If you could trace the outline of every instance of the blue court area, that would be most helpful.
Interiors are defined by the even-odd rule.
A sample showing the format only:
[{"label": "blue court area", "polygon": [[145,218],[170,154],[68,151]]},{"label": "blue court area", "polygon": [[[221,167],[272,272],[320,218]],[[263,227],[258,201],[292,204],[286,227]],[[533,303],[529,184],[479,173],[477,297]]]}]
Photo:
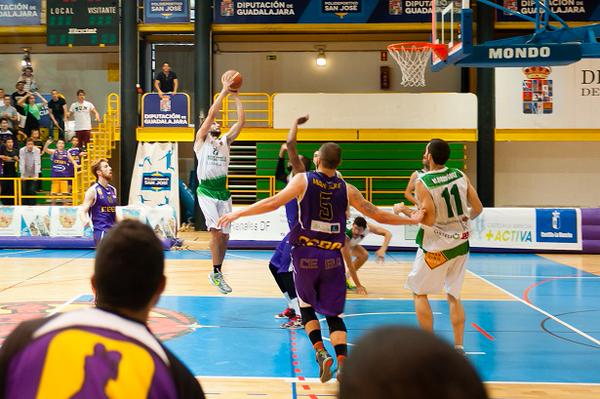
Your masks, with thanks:
[{"label": "blue court area", "polygon": [[[504,291],[513,300],[464,300],[467,318],[464,348],[485,381],[584,383],[600,383],[600,277],[532,254],[472,254],[469,263],[470,272],[479,277],[482,285],[489,283],[496,286],[489,289]],[[190,326],[187,333],[165,343],[199,376],[305,378],[317,378],[317,370],[310,341],[300,329],[295,333],[279,328],[280,321],[272,316],[282,309],[282,299],[220,296],[168,296],[162,298],[159,307],[182,313],[194,319],[197,323]],[[388,324],[416,325],[412,301],[384,299],[348,300],[345,315],[351,344],[367,331],[375,327]],[[0,257],[93,258],[93,251],[20,251],[2,250]],[[432,301],[436,333],[450,341],[452,333],[446,301]],[[228,260],[264,260],[265,265],[272,251],[229,251]],[[207,251],[180,251],[167,253],[168,259],[210,259]],[[389,261],[410,262],[414,253],[390,253]],[[82,302],[90,297],[80,297]],[[385,265],[380,271],[385,274]]]}]

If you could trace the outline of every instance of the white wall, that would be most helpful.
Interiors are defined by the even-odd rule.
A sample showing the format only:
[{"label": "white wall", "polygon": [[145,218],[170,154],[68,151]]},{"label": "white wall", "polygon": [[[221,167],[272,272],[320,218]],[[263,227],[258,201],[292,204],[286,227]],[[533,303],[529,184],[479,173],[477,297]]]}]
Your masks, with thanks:
[{"label": "white wall", "polygon": [[[32,53],[32,61],[35,78],[42,93],[47,93],[54,88],[65,94],[67,104],[76,101],[76,92],[79,88],[86,90],[86,99],[92,102],[102,115],[106,110],[106,98],[109,93],[114,92],[119,93],[120,87],[120,82],[108,82],[108,63],[119,64],[119,58],[118,53],[43,54],[38,53]],[[8,95],[15,91],[15,85],[20,75],[20,63],[23,58],[22,54],[3,54],[0,63],[0,88],[4,88]]]},{"label": "white wall", "polygon": [[469,93],[393,93],[377,94],[373,93],[353,94],[318,93],[302,94],[282,93],[276,95],[273,102],[274,113],[273,128],[287,128],[291,120],[302,114],[309,113],[310,119],[304,127],[309,128],[374,129],[477,129],[477,96]]},{"label": "white wall", "polygon": [[[400,92],[460,92],[460,69],[452,67],[438,73],[427,72],[427,87],[406,89],[400,85],[401,79],[399,67],[391,58],[384,62],[380,61],[380,51],[326,51],[327,63],[326,67],[317,67],[315,63],[317,52],[299,51],[290,52],[276,51],[267,53],[225,52],[214,55],[213,80],[215,84],[214,91],[218,90],[221,75],[227,70],[232,69],[240,71],[244,78],[243,91],[250,92],[283,93],[287,92],[306,93],[322,92],[329,93]],[[380,90],[380,66],[390,66],[391,73],[390,90]],[[275,55],[277,60],[267,60],[267,55]]]},{"label": "white wall", "polygon": [[496,207],[519,206],[569,206],[596,207],[600,206],[600,142],[497,142],[495,154],[496,179],[495,184],[495,203]]}]

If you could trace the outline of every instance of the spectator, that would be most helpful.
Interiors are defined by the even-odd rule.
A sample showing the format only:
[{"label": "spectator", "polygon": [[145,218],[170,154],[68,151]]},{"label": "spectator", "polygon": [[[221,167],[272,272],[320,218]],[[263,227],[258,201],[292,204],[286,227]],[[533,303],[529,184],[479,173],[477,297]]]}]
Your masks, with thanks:
[{"label": "spectator", "polygon": [[71,144],[70,148],[67,151],[71,156],[74,160],[76,165],[80,165],[81,163],[81,157],[83,157],[87,155],[87,153],[83,151],[81,147],[79,145],[79,140],[75,135],[71,140],[70,144]]},{"label": "spectator", "polygon": [[157,74],[155,78],[154,85],[157,91],[159,96],[162,97],[166,93],[176,94],[178,87],[178,79],[176,74],[172,71],[168,62],[164,62],[162,66],[162,71]]},{"label": "spectator", "polygon": [[[66,178],[72,177],[71,172],[74,169],[75,161],[69,153],[65,149],[65,145],[64,140],[59,139],[56,143],[56,149],[49,149],[48,147],[52,140],[53,139],[48,139],[44,146],[43,151],[51,156],[51,160],[52,164],[51,169],[51,177],[53,178],[51,188],[51,196],[61,196],[70,193],[69,185],[67,180],[63,180]],[[52,199],[52,205],[56,205],[56,200]]]},{"label": "spectator", "polygon": [[81,89],[77,91],[78,101],[70,105],[68,117],[73,116],[75,123],[75,133],[83,147],[87,147],[90,140],[91,128],[91,113],[95,113],[95,121],[100,122],[100,116],[92,103],[85,100],[85,91]]},{"label": "spectator", "polygon": [[96,295],[94,307],[59,314],[55,316],[22,322],[6,339],[0,352],[0,390],[6,397],[15,398],[44,397],[59,397],[58,392],[46,390],[40,375],[60,375],[61,383],[48,385],[48,389],[67,386],[65,397],[106,398],[119,396],[114,392],[128,392],[130,397],[201,399],[205,397],[199,383],[184,365],[152,334],[147,325],[150,311],[157,303],[166,285],[162,244],[149,226],[133,220],[125,220],[111,229],[97,249],[91,285]]},{"label": "spectator", "polygon": [[33,68],[30,66],[26,66],[28,67],[23,68],[21,76],[19,77],[19,81],[23,81],[24,83],[24,90],[27,92],[36,92],[38,91],[38,87],[33,74]]},{"label": "spectator", "polygon": [[[40,131],[37,129],[33,129],[31,132],[31,138],[32,138],[34,142],[34,146],[40,150],[40,154],[43,155],[43,150],[44,144],[41,139],[40,135]],[[41,192],[42,190],[42,182],[41,180],[37,180],[36,182],[35,180],[35,191],[37,192]],[[42,176],[41,172],[37,177],[42,177]]]},{"label": "spectator", "polygon": [[[12,178],[17,177],[16,168],[16,164],[19,160],[19,153],[15,145],[15,141],[12,137],[8,137],[0,149],[0,161],[2,161],[2,177]],[[14,195],[14,181],[2,181],[1,188],[2,195]],[[14,199],[6,198],[2,201],[4,205],[14,205]]]},{"label": "spectator", "polygon": [[67,109],[66,102],[63,96],[54,88],[51,92],[51,98],[47,105],[49,112],[49,116],[51,120],[49,131],[49,136],[54,138],[53,132],[55,126],[58,130],[58,138],[64,140],[65,138],[65,129],[64,118],[67,113]]},{"label": "spectator", "polygon": [[[41,113],[42,108],[47,104],[47,100],[38,93],[33,94],[29,92],[17,102],[18,104],[23,107],[25,113],[26,119],[24,130],[27,137],[30,137],[32,129],[39,129],[40,125]],[[43,102],[41,104],[35,102],[35,95]]]},{"label": "spectator", "polygon": [[2,88],[0,88],[0,96],[1,96],[0,98],[4,98],[5,93],[6,94],[4,89]]},{"label": "spectator", "polygon": [[[34,141],[31,137],[26,140],[26,145],[20,149],[19,156],[20,161],[19,164],[21,178],[37,178],[41,171],[41,154],[39,149],[34,146]],[[31,196],[35,194],[36,180],[25,180],[23,183],[23,195]],[[35,198],[24,198],[22,202],[25,205],[35,205]]]},{"label": "spectator", "polygon": [[484,399],[488,398],[484,387],[478,375],[467,359],[445,342],[430,333],[409,327],[389,326],[377,329],[367,334],[359,340],[345,363],[339,390],[339,399],[436,399],[440,398],[453,399]]},{"label": "spectator", "polygon": [[2,103],[0,106],[0,118],[5,118],[8,120],[9,128],[14,131],[18,127],[19,119],[19,115],[15,107],[11,106],[11,95],[5,94],[1,97]]},{"label": "spectator", "polygon": [[19,81],[16,85],[16,91],[11,94],[11,102],[12,104],[20,115],[24,117],[25,113],[23,106],[19,105],[19,100],[27,94],[27,93],[24,89],[25,82],[21,81]]},{"label": "spectator", "polygon": [[13,132],[9,130],[9,123],[7,119],[5,118],[0,118],[0,145],[1,147],[8,138],[12,138],[14,141],[16,138]]}]

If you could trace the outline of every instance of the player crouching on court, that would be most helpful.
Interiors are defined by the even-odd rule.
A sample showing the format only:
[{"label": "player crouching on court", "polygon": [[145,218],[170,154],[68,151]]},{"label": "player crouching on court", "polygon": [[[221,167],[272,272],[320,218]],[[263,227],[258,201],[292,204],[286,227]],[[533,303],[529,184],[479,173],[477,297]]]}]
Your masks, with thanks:
[{"label": "player crouching on court", "polygon": [[[416,314],[420,327],[428,331],[433,331],[433,316],[427,295],[437,293],[443,290],[446,292],[454,335],[454,344],[457,351],[464,354],[463,342],[465,317],[460,297],[469,251],[470,221],[482,213],[483,207],[477,193],[465,174],[460,170],[445,166],[450,156],[450,149],[448,143],[440,139],[433,139],[428,143],[423,158],[427,165],[427,173],[421,174],[416,183],[416,196],[419,207],[426,212],[415,240],[419,247],[412,269],[408,276],[406,287],[413,292]],[[394,212],[411,213],[401,204],[395,204]]]},{"label": "player crouching on court", "polygon": [[366,236],[372,233],[384,237],[384,242],[380,248],[375,252],[378,264],[384,262],[386,252],[392,237],[392,233],[388,230],[374,223],[367,223],[365,218],[358,216],[355,219],[350,229],[346,229],[346,244],[343,252],[345,261],[353,281],[357,287],[352,286],[347,275],[346,282],[347,289],[356,289],[358,294],[367,294],[365,287],[361,285],[357,275],[358,270],[364,265],[368,259],[369,255],[367,250],[360,244]]},{"label": "player crouching on court", "polygon": [[337,175],[337,168],[341,161],[341,148],[332,142],[321,145],[317,162],[317,170],[297,174],[284,189],[274,196],[260,201],[248,207],[222,216],[219,221],[219,226],[226,226],[240,217],[268,213],[295,199],[298,201],[298,222],[291,231],[290,240],[293,246],[292,252],[294,279],[299,300],[302,320],[306,332],[315,350],[321,382],[325,382],[332,378],[333,359],[325,349],[316,311],[325,316],[330,332],[330,338],[338,360],[338,380],[347,354],[347,337],[345,323],[340,316],[344,311],[346,295],[344,263],[342,259],[341,249],[345,242],[345,228],[350,204],[363,214],[381,223],[398,225],[409,224],[417,224],[423,217],[423,212],[415,212],[411,219],[381,210],[365,200],[360,192]]}]

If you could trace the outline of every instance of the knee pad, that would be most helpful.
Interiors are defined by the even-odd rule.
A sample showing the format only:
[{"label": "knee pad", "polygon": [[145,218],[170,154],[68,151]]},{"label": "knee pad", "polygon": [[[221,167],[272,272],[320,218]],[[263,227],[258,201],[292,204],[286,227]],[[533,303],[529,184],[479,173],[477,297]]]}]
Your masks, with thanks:
[{"label": "knee pad", "polygon": [[329,327],[330,333],[337,332],[335,331],[340,331],[347,332],[346,327],[344,321],[338,316],[326,316],[326,320]]},{"label": "knee pad", "polygon": [[316,314],[316,313],[312,307],[300,307],[300,309],[302,320],[302,324],[305,325],[309,322],[314,320],[318,320]]}]

